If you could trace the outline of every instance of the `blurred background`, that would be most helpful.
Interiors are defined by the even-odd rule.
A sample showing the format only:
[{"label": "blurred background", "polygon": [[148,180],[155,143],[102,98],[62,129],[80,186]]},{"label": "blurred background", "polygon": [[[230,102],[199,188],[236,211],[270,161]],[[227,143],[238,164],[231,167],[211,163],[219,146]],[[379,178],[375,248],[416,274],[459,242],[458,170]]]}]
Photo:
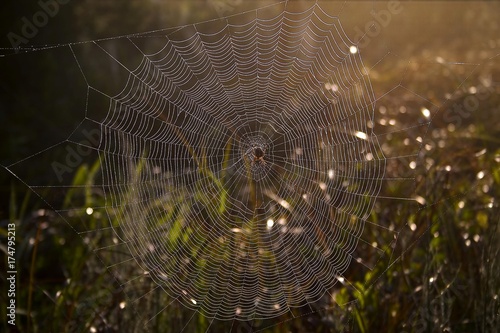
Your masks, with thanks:
[{"label": "blurred background", "polygon": [[[59,176],[52,170],[53,162],[67,158],[66,141],[85,116],[86,85],[72,54],[65,44],[157,30],[218,18],[267,5],[273,1],[212,0],[160,1],[126,1],[68,0],[48,8],[49,1],[31,2],[6,1],[1,4],[0,85],[0,165],[7,167],[0,170],[0,232],[2,253],[7,254],[6,241],[8,223],[16,223],[17,301],[17,325],[15,329],[7,325],[5,305],[2,309],[2,330],[28,332],[142,332],[145,317],[160,312],[148,325],[152,332],[344,332],[497,332],[500,325],[499,301],[500,283],[500,207],[500,27],[498,21],[500,3],[475,1],[453,2],[396,2],[399,9],[382,23],[374,14],[392,9],[389,2],[320,2],[324,10],[339,17],[346,34],[354,40],[367,33],[359,48],[377,99],[374,111],[379,133],[387,133],[393,119],[399,128],[411,128],[428,118],[432,120],[420,137],[417,160],[404,159],[409,144],[386,135],[382,144],[387,155],[401,157],[386,170],[388,176],[409,172],[415,179],[411,195],[415,200],[411,206],[392,202],[377,202],[371,219],[399,231],[393,250],[393,260],[382,262],[368,273],[348,272],[348,276],[361,293],[339,286],[331,292],[335,299],[325,299],[309,308],[268,321],[240,322],[217,322],[175,304],[161,312],[168,300],[154,293],[148,294],[154,283],[148,279],[139,280],[132,293],[144,296],[139,305],[131,305],[127,294],[109,274],[108,268],[119,254],[93,252],[104,240],[113,238],[107,215],[84,214],[63,219],[53,211],[79,207],[104,206],[103,197],[83,190],[61,193],[57,189],[61,184],[92,185],[100,171],[97,155],[84,155],[70,171]],[[100,59],[84,59],[97,72],[89,74],[105,87],[120,87],[124,82],[99,75]],[[7,300],[6,259],[1,263],[2,303]],[[381,195],[406,196],[407,188],[385,188]],[[121,274],[135,277],[137,268],[132,262]],[[378,235],[379,242],[392,243],[392,233]],[[40,20],[40,26],[30,32],[25,23]],[[80,233],[82,229],[93,231],[87,236]],[[371,31],[374,22],[380,29]]]}]

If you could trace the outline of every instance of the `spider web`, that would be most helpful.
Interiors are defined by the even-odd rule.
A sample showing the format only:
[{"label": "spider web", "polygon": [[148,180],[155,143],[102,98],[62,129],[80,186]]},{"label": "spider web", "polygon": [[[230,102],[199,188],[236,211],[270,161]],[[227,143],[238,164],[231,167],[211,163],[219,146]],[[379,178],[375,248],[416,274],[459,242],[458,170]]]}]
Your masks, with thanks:
[{"label": "spider web", "polygon": [[[299,306],[316,301],[338,282],[352,261],[354,252],[360,242],[369,243],[362,235],[365,228],[379,228],[368,219],[384,179],[385,160],[377,138],[367,124],[373,117],[374,96],[359,53],[349,51],[351,45],[337,18],[328,16],[318,5],[298,13],[285,9],[269,17],[257,12],[218,21],[181,27],[160,37],[156,34],[127,39],[122,42],[138,52],[139,66],[129,67],[99,44],[94,45],[129,73],[127,81],[121,93],[112,96],[92,87],[92,92],[110,100],[109,112],[99,123],[102,131],[101,152],[108,211],[120,222],[114,230],[136,261],[163,290],[186,306],[216,319],[250,319],[275,317]],[[370,269],[363,258],[355,261],[364,268]],[[381,256],[383,248],[372,247],[376,254]]]},{"label": "spider web", "polygon": [[[85,116],[80,125],[66,141],[78,145],[78,133],[83,128],[99,129],[98,144],[86,146],[98,153],[102,170],[101,183],[90,187],[102,192],[107,204],[92,209],[108,216],[109,226],[71,225],[82,235],[97,230],[113,230],[113,237],[96,247],[96,252],[116,251],[115,261],[104,264],[128,290],[133,302],[152,292],[165,293],[170,301],[156,313],[143,315],[149,320],[175,302],[216,320],[249,320],[273,318],[330,297],[337,284],[357,289],[350,277],[352,271],[370,272],[379,261],[391,262],[399,232],[406,222],[404,216],[399,225],[373,219],[373,209],[377,204],[395,201],[417,206],[423,200],[413,196],[415,166],[406,162],[417,160],[432,112],[407,127],[396,127],[389,131],[378,128],[374,106],[392,93],[376,98],[360,51],[344,31],[338,16],[331,16],[316,3],[304,8],[284,1],[278,5],[206,22],[151,32],[69,45],[87,86]],[[85,59],[94,59],[103,76],[111,74],[115,82],[107,86],[91,75],[95,70]],[[383,145],[391,140],[407,141],[408,151],[390,157],[391,150]],[[432,109],[438,107],[420,97],[415,89],[402,81],[396,88],[408,92]],[[146,291],[138,287],[145,278],[154,281],[154,288]],[[377,243],[378,234],[393,234],[391,243]],[[132,260],[138,268],[132,276],[122,273]],[[386,189],[395,187],[405,195],[389,196]]]}]

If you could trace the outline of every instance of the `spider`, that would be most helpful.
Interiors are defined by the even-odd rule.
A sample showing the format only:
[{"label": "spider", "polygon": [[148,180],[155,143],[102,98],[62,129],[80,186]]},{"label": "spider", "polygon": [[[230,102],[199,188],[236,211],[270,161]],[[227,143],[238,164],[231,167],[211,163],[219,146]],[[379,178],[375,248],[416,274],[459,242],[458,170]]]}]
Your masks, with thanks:
[{"label": "spider", "polygon": [[264,159],[265,153],[266,152],[259,147],[255,147],[253,150],[252,157],[253,155],[252,165],[258,164],[265,165],[265,163],[266,163]]}]

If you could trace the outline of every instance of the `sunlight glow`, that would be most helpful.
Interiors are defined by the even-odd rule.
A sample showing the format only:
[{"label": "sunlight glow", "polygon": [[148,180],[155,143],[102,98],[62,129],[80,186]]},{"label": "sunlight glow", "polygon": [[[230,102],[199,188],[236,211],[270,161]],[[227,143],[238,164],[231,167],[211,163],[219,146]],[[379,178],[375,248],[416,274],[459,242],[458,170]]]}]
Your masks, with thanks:
[{"label": "sunlight glow", "polygon": [[291,207],[289,203],[285,200],[283,199],[279,202],[280,204],[283,208],[288,209]]},{"label": "sunlight glow", "polygon": [[368,139],[368,135],[366,133],[358,131],[357,131],[353,134],[357,137],[361,139],[366,140]]}]

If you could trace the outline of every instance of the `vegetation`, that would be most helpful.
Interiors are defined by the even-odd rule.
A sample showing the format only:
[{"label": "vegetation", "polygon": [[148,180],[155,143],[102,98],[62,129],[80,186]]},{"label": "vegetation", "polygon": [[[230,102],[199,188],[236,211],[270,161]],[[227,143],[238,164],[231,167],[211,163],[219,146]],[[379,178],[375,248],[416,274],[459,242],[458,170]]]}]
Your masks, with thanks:
[{"label": "vegetation", "polygon": [[[144,274],[125,247],[109,249],[107,245],[118,236],[112,229],[121,213],[118,209],[101,209],[108,205],[100,188],[102,165],[98,158],[88,157],[68,178],[75,189],[55,194],[50,187],[26,189],[26,185],[10,175],[2,175],[3,214],[0,223],[0,249],[7,254],[6,241],[8,224],[16,224],[17,302],[17,330],[21,332],[142,332],[146,321],[151,332],[344,332],[499,332],[500,322],[500,141],[498,63],[485,63],[465,80],[453,80],[428,83],[428,78],[418,78],[420,68],[409,68],[407,63],[397,63],[388,70],[371,78],[378,97],[391,88],[392,78],[404,74],[414,79],[412,89],[420,92],[432,87],[431,99],[451,93],[448,105],[464,105],[469,98],[485,93],[473,111],[465,114],[447,113],[449,107],[433,111],[431,125],[423,137],[422,148],[415,166],[416,178],[411,188],[384,188],[381,195],[403,196],[410,191],[418,200],[409,205],[393,202],[389,207],[378,201],[370,218],[388,228],[397,228],[397,240],[392,239],[394,232],[377,234],[378,243],[396,245],[387,249],[388,260],[374,261],[372,270],[366,273],[349,270],[346,275],[355,288],[338,284],[331,292],[335,299],[324,298],[319,302],[272,320],[247,322],[216,321],[184,308],[163,292],[152,292],[158,285]],[[27,123],[21,114],[9,119],[16,124],[1,152],[9,162],[20,160],[24,153],[14,148],[44,135],[52,126],[44,122],[39,129],[36,125],[38,110],[24,109],[33,118]],[[378,102],[390,111],[378,117],[389,119],[396,117],[403,128],[409,128],[419,120],[399,114],[399,105],[409,105],[406,115],[417,115],[424,106],[420,97],[403,91]],[[39,85],[28,88],[52,96],[68,82],[48,76]],[[51,184],[54,180],[25,169],[20,179],[35,183]],[[387,143],[396,156],[404,156],[407,149],[404,142],[389,137]],[[64,106],[82,105],[83,96],[77,92],[58,101]],[[55,67],[53,59],[39,57],[36,66],[45,74]],[[97,24],[85,30],[85,35],[98,36],[105,33],[107,24]],[[414,63],[423,64],[429,60],[426,52],[414,52]],[[37,94],[29,104],[54,104],[54,101]],[[74,129],[75,119],[60,113],[60,123]],[[1,310],[3,331],[15,331],[6,322],[6,306]],[[6,286],[6,261],[2,260],[0,271],[2,286]],[[438,53],[453,58],[459,52],[452,46]],[[388,164],[387,176],[399,176],[402,170]],[[139,21],[136,25],[147,29],[159,23]],[[10,76],[25,72],[20,66],[6,72]],[[86,22],[84,14],[77,5],[74,16]],[[440,66],[436,77],[444,77],[449,68]],[[131,288],[123,287],[130,277],[138,277]],[[67,139],[68,132],[59,137],[49,137],[48,142]],[[475,89],[456,89],[457,83],[465,83]],[[109,263],[126,262],[115,270]],[[410,162],[401,157],[396,164],[406,165]],[[172,233],[170,241],[177,242],[180,235]],[[2,288],[0,299],[5,300],[6,288]],[[27,55],[21,62],[25,63],[34,56]],[[45,165],[50,165],[51,156],[47,156]],[[132,4],[130,11],[141,7]],[[483,81],[485,77],[494,78],[489,82]],[[199,200],[207,200],[201,192]],[[35,145],[34,152],[43,149]],[[107,17],[113,23],[114,15]],[[9,99],[6,104],[16,104]]]}]

